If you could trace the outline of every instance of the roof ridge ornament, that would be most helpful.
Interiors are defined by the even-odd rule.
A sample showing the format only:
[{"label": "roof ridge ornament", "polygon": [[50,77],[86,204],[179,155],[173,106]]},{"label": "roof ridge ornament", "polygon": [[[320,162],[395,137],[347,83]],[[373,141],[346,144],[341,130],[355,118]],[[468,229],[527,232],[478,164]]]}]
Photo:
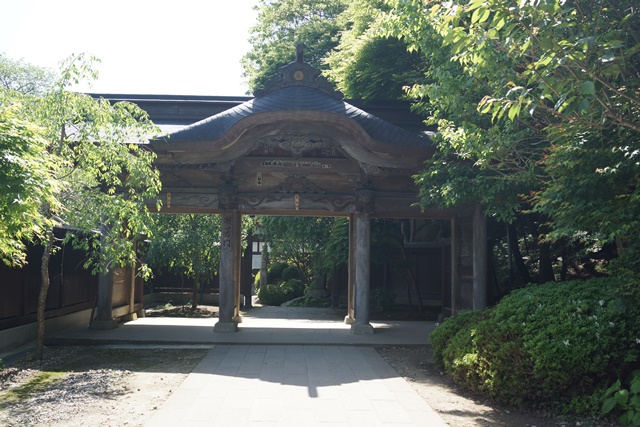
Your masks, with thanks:
[{"label": "roof ridge ornament", "polygon": [[343,99],[343,94],[335,89],[331,83],[322,75],[320,70],[303,61],[303,55],[304,45],[299,43],[296,47],[296,61],[290,63],[280,69],[280,73],[269,78],[261,89],[257,89],[253,92],[256,97],[260,97],[281,89],[297,86],[309,87],[317,89],[330,96],[337,99]]}]

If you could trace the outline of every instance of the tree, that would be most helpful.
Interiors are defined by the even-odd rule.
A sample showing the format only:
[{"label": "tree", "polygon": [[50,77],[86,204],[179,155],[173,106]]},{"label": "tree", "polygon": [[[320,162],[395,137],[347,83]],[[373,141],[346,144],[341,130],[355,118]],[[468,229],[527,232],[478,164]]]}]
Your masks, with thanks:
[{"label": "tree", "polygon": [[334,220],[326,217],[286,217],[266,216],[260,218],[262,234],[261,239],[269,244],[270,251],[269,256],[270,260],[278,260],[294,266],[300,271],[302,280],[307,284],[311,284],[314,276],[314,267],[328,239],[330,227]]},{"label": "tree", "polygon": [[147,252],[147,260],[154,273],[169,272],[192,278],[194,282],[192,304],[192,310],[198,307],[198,290],[204,282],[213,280],[219,269],[220,249],[219,245],[221,228],[220,215],[187,214],[179,215],[160,214],[155,216],[154,227],[154,236]]},{"label": "tree", "polygon": [[[549,166],[561,137],[581,141],[580,132],[567,132],[567,127],[557,128],[549,126],[558,117],[541,108],[533,108],[534,116],[527,116],[528,109],[499,94],[516,94],[511,89],[529,85],[526,65],[535,55],[527,58],[528,50],[520,55],[513,53],[528,44],[524,37],[496,36],[496,31],[512,31],[533,36],[526,17],[544,13],[536,6],[552,2],[522,3],[514,14],[522,9],[520,25],[503,22],[513,2],[431,2],[427,7],[422,1],[367,1],[359,2],[349,9],[353,25],[343,33],[337,51],[330,55],[329,62],[337,65],[329,72],[343,90],[361,75],[374,75],[379,60],[359,61],[358,51],[376,38],[390,37],[401,40],[410,51],[422,58],[421,77],[407,82],[410,87],[406,97],[416,100],[415,110],[425,116],[428,124],[438,125],[438,134],[432,139],[438,150],[417,178],[421,191],[421,203],[426,206],[451,206],[463,203],[481,203],[488,215],[502,222],[524,221],[522,229],[529,230],[539,250],[538,276],[543,281],[553,279],[551,245],[553,241],[587,241],[591,239],[576,239],[576,232],[597,232],[592,228],[566,227],[561,234],[559,218],[569,227],[580,205],[547,192],[559,180],[559,165]],[[557,186],[558,191],[566,187],[573,197],[582,193],[575,187]],[[619,159],[609,164],[622,164],[625,150],[617,150]],[[487,8],[501,8],[502,15],[491,15]],[[565,160],[580,150],[574,146],[566,153]],[[627,32],[636,34],[630,30],[634,16],[626,21]],[[371,79],[371,86],[384,86],[380,80]],[[633,46],[624,54],[626,58],[635,51]],[[593,221],[602,215],[591,210]],[[566,204],[577,209],[555,209]],[[633,163],[634,155],[629,151],[628,163]],[[590,84],[583,84],[582,91],[588,91]],[[568,86],[580,88],[581,81]],[[552,208],[549,199],[560,204]],[[518,241],[511,234],[510,245]],[[576,123],[570,116],[565,123]],[[634,67],[627,73],[636,74]],[[615,35],[605,37],[609,42]],[[548,25],[556,30],[559,25]],[[604,14],[616,16],[610,11]]]},{"label": "tree", "polygon": [[16,92],[21,94],[40,95],[48,91],[52,87],[55,82],[57,77],[55,73],[49,69],[35,66],[27,63],[22,60],[15,61],[7,57],[4,53],[0,53],[0,87],[2,91]]},{"label": "tree", "polygon": [[146,204],[155,198],[160,188],[159,174],[153,165],[154,154],[144,148],[144,142],[158,134],[158,130],[149,119],[146,113],[133,104],[124,102],[115,104],[83,94],[69,92],[68,88],[82,80],[98,76],[93,67],[96,59],[77,54],[62,63],[60,76],[52,87],[41,94],[26,94],[15,91],[3,91],[4,102],[14,106],[16,115],[25,121],[39,127],[46,144],[42,157],[51,161],[50,179],[60,191],[54,201],[43,199],[39,209],[48,226],[43,230],[41,241],[44,247],[41,268],[41,288],[38,300],[38,359],[43,357],[44,317],[49,281],[48,269],[50,256],[56,248],[53,225],[65,225],[78,244],[88,250],[89,255],[86,267],[97,273],[106,274],[117,266],[132,265],[138,260],[134,242],[137,237],[150,233],[150,220]]},{"label": "tree", "polygon": [[40,208],[43,204],[55,205],[58,186],[51,180],[52,166],[47,150],[47,141],[42,137],[40,128],[16,117],[16,107],[5,104],[4,98],[0,103],[0,258],[6,264],[12,266],[22,266],[25,261],[25,242],[42,236],[43,230],[50,226],[49,219],[42,215]]},{"label": "tree", "polygon": [[252,28],[250,37],[251,49],[242,59],[245,77],[248,77],[250,90],[262,87],[268,78],[279,73],[280,68],[295,60],[295,46],[300,43],[305,45],[304,60],[317,68],[326,69],[324,57],[338,42],[340,28],[336,23],[336,17],[345,9],[347,2],[343,0],[262,0],[256,8],[259,12],[256,25]]},{"label": "tree", "polygon": [[326,62],[330,68],[324,71],[328,78],[333,80],[347,98],[367,100],[396,100],[406,97],[404,87],[414,85],[423,75],[426,65],[423,57],[414,51],[409,51],[405,42],[399,38],[386,36],[379,30],[378,25],[389,8],[382,0],[361,0],[349,2],[349,6],[336,18],[336,23],[341,29],[339,42],[335,48],[326,54]]},{"label": "tree", "polygon": [[475,1],[448,7],[437,5],[430,10],[434,25],[444,38],[444,44],[450,46],[453,57],[469,73],[480,67],[495,66],[495,55],[512,58],[515,76],[487,93],[478,105],[481,112],[490,114],[494,120],[506,117],[515,122],[527,123],[543,130],[550,142],[539,165],[548,175],[540,189],[531,200],[534,210],[547,216],[553,228],[548,239],[557,239],[587,232],[597,236],[601,244],[616,240],[628,271],[635,271],[636,282],[640,277],[640,266],[634,261],[637,257],[636,237],[640,230],[638,186],[639,178],[640,88],[640,15],[633,1],[571,1],[549,0],[514,4],[502,0]]}]

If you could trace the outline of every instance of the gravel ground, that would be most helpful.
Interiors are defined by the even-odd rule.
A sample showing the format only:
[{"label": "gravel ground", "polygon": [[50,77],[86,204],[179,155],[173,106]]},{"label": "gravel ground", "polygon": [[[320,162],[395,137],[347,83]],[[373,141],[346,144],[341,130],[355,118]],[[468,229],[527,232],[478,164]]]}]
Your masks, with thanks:
[{"label": "gravel ground", "polygon": [[53,347],[47,349],[43,363],[27,359],[0,372],[0,426],[141,426],[182,382],[206,353],[207,349],[164,349],[152,348],[130,349],[90,347]]}]

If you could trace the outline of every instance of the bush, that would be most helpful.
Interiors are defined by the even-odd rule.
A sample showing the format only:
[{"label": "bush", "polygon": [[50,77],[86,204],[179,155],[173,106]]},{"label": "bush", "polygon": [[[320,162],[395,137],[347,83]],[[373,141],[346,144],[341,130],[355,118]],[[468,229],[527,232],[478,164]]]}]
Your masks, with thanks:
[{"label": "bush", "polygon": [[265,286],[260,288],[258,292],[258,297],[261,304],[273,306],[278,306],[285,302],[286,300],[279,286],[272,284],[268,284]]},{"label": "bush", "polygon": [[390,311],[393,307],[395,300],[395,295],[393,292],[378,288],[371,291],[370,296],[370,305],[371,311],[377,313],[381,313]]},{"label": "bush", "polygon": [[286,282],[292,279],[301,279],[301,274],[298,268],[294,266],[289,266],[283,270],[281,276],[282,281]]},{"label": "bush", "polygon": [[304,284],[301,280],[297,279],[291,279],[281,285],[281,288],[290,296],[289,300],[303,296],[305,288]]},{"label": "bush", "polygon": [[302,296],[304,292],[304,284],[299,280],[293,279],[280,285],[269,284],[264,287],[261,287],[258,292],[258,296],[261,303],[265,305],[278,306],[288,301]]},{"label": "bush", "polygon": [[524,402],[548,403],[561,402],[566,412],[594,412],[598,402],[591,397],[610,384],[620,375],[628,373],[638,365],[640,347],[637,341],[640,337],[639,308],[636,304],[625,304],[619,296],[620,285],[616,279],[606,278],[580,282],[551,283],[529,287],[515,291],[503,299],[493,308],[477,314],[463,314],[442,324],[431,336],[435,355],[456,382],[504,403],[517,404]]},{"label": "bush", "polygon": [[271,265],[268,269],[267,279],[268,277],[268,283],[279,283],[282,281],[282,277],[283,271],[289,266],[283,262],[276,262]]},{"label": "bush", "polygon": [[619,379],[606,391],[603,399],[602,414],[616,414],[621,425],[636,427],[640,426],[640,370],[636,370],[631,375],[628,388],[623,388]]},{"label": "bush", "polygon": [[433,348],[433,357],[435,362],[442,367],[444,366],[443,352],[448,346],[453,337],[462,329],[471,324],[472,325],[478,322],[481,318],[486,317],[486,312],[474,311],[462,311],[454,318],[447,318],[430,334],[429,339]]}]

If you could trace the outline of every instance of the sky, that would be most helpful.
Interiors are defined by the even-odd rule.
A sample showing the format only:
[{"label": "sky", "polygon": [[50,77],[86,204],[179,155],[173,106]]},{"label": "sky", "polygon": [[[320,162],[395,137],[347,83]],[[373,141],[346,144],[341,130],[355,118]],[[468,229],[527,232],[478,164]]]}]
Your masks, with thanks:
[{"label": "sky", "polygon": [[246,78],[242,77],[241,57],[249,51],[249,28],[255,24],[257,12],[252,9],[258,0],[46,0],[0,0],[0,52],[13,60],[21,59],[31,64],[57,69],[59,62],[73,54],[85,52],[100,58],[99,77],[92,85],[76,86],[74,90],[95,93],[240,96],[247,93]]}]

